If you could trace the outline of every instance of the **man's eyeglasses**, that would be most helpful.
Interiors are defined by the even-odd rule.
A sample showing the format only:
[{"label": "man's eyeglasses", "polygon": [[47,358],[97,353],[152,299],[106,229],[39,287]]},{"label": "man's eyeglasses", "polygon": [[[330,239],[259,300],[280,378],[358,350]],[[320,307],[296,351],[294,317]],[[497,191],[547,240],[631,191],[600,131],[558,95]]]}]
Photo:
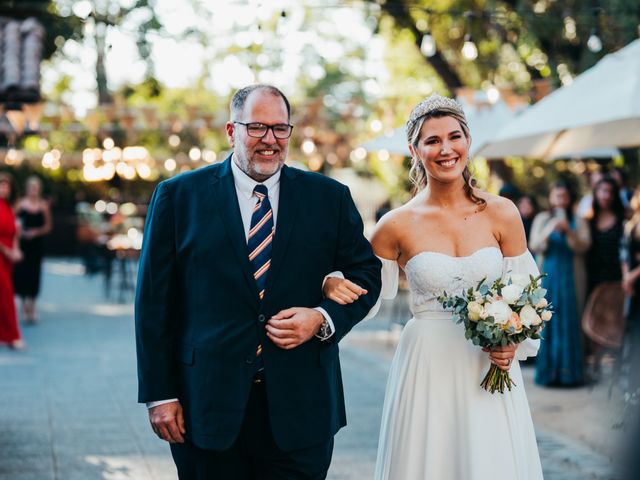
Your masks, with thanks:
[{"label": "man's eyeglasses", "polygon": [[267,133],[269,129],[271,129],[275,138],[280,139],[286,139],[290,137],[293,129],[293,125],[285,124],[267,125],[262,123],[254,122],[246,123],[235,121],[232,123],[244,125],[246,127],[247,133],[250,137],[259,138],[263,138]]}]

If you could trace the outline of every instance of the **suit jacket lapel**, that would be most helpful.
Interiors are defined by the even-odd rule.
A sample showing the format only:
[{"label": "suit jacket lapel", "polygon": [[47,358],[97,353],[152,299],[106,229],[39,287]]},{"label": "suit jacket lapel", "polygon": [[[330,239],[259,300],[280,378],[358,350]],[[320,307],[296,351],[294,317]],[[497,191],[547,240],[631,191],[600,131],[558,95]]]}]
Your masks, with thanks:
[{"label": "suit jacket lapel", "polygon": [[248,253],[246,245],[246,240],[233,177],[230,164],[232,160],[230,155],[225,161],[218,173],[214,181],[215,187],[212,189],[215,193],[218,206],[234,251],[237,257],[237,263],[240,267],[256,300],[259,301],[259,297],[256,283],[254,279],[251,265],[248,258]]},{"label": "suit jacket lapel", "polygon": [[283,165],[280,180],[280,190],[278,208],[278,215],[272,252],[272,259],[265,288],[265,301],[269,296],[269,292],[276,284],[276,279],[284,259],[288,243],[290,238],[301,201],[301,193],[299,190],[299,185],[296,181],[296,170]]}]

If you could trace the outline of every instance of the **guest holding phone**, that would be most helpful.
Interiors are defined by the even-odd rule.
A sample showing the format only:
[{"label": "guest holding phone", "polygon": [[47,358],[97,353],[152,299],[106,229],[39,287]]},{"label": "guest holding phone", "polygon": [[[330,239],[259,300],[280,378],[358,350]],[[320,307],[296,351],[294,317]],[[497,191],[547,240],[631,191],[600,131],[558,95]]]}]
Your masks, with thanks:
[{"label": "guest holding phone", "polygon": [[529,243],[530,250],[538,254],[539,269],[548,275],[543,279],[543,287],[548,290],[546,298],[554,305],[554,319],[544,330],[540,350],[537,356],[535,382],[541,385],[552,386],[576,386],[584,383],[583,342],[580,321],[585,298],[586,282],[584,255],[591,243],[588,222],[574,214],[575,198],[569,184],[559,181],[552,188],[549,195],[549,210],[539,213],[533,221]]}]

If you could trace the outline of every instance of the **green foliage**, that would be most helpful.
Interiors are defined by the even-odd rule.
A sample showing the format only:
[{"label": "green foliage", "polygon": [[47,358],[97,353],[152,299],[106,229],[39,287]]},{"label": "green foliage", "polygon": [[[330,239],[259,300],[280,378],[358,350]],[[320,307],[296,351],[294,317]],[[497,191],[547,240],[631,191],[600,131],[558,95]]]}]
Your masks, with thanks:
[{"label": "green foliage", "polygon": [[[419,1],[397,0],[383,4],[383,10],[388,18],[393,18],[395,34],[412,42],[416,53],[422,33],[418,26],[429,29],[441,54],[431,59],[424,57],[422,63],[432,63],[444,59],[446,66],[440,68],[439,72],[448,71],[460,78],[463,85],[479,88],[486,80],[491,79],[500,86],[508,86],[517,91],[527,92],[533,80],[550,77],[557,83],[564,67],[571,74],[578,74],[590,67],[606,53],[617,50],[637,37],[637,26],[640,22],[640,9],[636,3],[620,0],[603,0],[595,4],[590,0],[574,0],[570,2],[559,2],[551,0],[503,0],[499,2],[478,0],[423,0]],[[479,51],[479,57],[472,61],[464,60],[460,53],[465,33],[471,33]],[[587,40],[596,26],[604,49],[596,54],[587,49]],[[452,91],[458,86],[448,83],[448,89]]]}]

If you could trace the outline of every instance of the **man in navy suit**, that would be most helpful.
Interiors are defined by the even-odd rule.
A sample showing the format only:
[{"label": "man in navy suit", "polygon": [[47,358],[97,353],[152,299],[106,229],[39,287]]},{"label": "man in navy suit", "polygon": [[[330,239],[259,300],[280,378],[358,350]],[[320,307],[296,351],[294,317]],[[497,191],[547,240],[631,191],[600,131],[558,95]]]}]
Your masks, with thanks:
[{"label": "man in navy suit", "polygon": [[[237,91],[232,100],[227,134],[234,151],[224,162],[175,177],[159,184],[150,203],[141,258],[136,303],[136,327],[140,402],[147,403],[151,425],[157,435],[168,442],[181,479],[325,479],[331,459],[334,435],[346,422],[337,342],[368,313],[380,293],[380,265],[363,233],[363,225],[347,187],[326,177],[284,166],[291,132],[289,102],[281,91],[269,85],[253,85]],[[369,293],[345,307],[322,297],[321,287],[325,275],[339,270]]]}]

